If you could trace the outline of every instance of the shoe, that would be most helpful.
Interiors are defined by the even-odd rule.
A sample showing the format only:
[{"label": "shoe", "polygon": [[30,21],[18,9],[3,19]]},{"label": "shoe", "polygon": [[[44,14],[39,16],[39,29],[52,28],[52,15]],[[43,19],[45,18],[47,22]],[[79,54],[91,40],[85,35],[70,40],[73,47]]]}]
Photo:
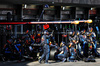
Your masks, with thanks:
[{"label": "shoe", "polygon": [[41,61],[39,60],[40,65],[41,63]]},{"label": "shoe", "polygon": [[77,62],[77,60],[74,60],[74,62]]},{"label": "shoe", "polygon": [[18,60],[17,62],[20,63],[22,61]]},{"label": "shoe", "polygon": [[47,62],[46,62],[45,64],[51,64]]},{"label": "shoe", "polygon": [[22,62],[26,60],[24,59],[21,60]]},{"label": "shoe", "polygon": [[91,59],[91,62],[96,62],[96,60],[95,59]]},{"label": "shoe", "polygon": [[60,60],[55,61],[58,62],[60,62]]},{"label": "shoe", "polygon": [[9,59],[7,62],[11,62]]},{"label": "shoe", "polygon": [[69,59],[70,58],[67,58],[67,62],[70,62]]},{"label": "shoe", "polygon": [[66,60],[66,58],[64,58],[62,62],[65,62]]}]

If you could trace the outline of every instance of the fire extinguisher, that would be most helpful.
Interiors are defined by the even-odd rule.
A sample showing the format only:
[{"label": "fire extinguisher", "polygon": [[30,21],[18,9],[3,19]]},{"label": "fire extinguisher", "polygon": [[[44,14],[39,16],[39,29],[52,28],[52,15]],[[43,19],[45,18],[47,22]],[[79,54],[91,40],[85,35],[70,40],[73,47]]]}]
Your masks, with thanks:
[{"label": "fire extinguisher", "polygon": [[6,25],[6,29],[8,30],[11,30],[11,25]]}]

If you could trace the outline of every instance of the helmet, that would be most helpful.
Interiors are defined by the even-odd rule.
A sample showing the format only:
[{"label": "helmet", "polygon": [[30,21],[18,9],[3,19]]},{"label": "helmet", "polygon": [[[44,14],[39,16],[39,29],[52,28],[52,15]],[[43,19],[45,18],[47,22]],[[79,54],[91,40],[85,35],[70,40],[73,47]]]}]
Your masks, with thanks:
[{"label": "helmet", "polygon": [[82,29],[81,34],[85,34],[86,30],[83,30]]},{"label": "helmet", "polygon": [[66,43],[62,41],[61,43],[64,44]]},{"label": "helmet", "polygon": [[74,45],[71,41],[69,44],[69,48],[70,47]]},{"label": "helmet", "polygon": [[72,31],[72,36],[76,35],[75,34],[75,31]]},{"label": "helmet", "polygon": [[83,30],[84,35],[86,31],[87,30]]},{"label": "helmet", "polygon": [[79,33],[81,32],[77,31],[77,35],[81,34]]},{"label": "helmet", "polygon": [[60,45],[61,46],[65,45],[65,42],[62,41]]},{"label": "helmet", "polygon": [[87,31],[86,36],[89,36],[91,34],[88,32]]},{"label": "helmet", "polygon": [[96,38],[96,34],[94,32],[91,34],[93,38]]},{"label": "helmet", "polygon": [[93,30],[93,28],[91,26],[89,29],[89,32],[92,32]]},{"label": "helmet", "polygon": [[48,31],[46,29],[44,32],[45,36],[46,35]]},{"label": "helmet", "polygon": [[75,35],[75,31],[73,31],[69,32],[69,34],[70,36],[74,36]]},{"label": "helmet", "polygon": [[72,32],[69,32],[69,35],[72,35]]}]

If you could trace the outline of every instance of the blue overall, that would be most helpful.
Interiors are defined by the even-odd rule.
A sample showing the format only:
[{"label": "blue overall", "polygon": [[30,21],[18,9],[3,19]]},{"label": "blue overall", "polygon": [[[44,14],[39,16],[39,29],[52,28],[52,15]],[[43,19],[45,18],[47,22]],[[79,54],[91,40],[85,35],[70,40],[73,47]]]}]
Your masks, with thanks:
[{"label": "blue overall", "polygon": [[48,62],[50,52],[50,48],[49,45],[45,44],[43,48],[44,51],[41,57],[40,61],[43,60],[44,56],[45,58],[46,56],[45,61],[47,64]]},{"label": "blue overall", "polygon": [[41,61],[45,58],[43,57],[47,57],[45,59],[45,63],[48,63],[49,56],[50,52],[49,41],[48,37],[49,39],[49,37],[45,35],[43,35],[44,40],[43,44],[44,43],[43,49],[43,53],[40,60]]},{"label": "blue overall", "polygon": [[[14,45],[17,51],[19,52],[20,50],[18,47],[19,46],[21,46],[21,44],[17,44],[15,45]],[[21,52],[20,51],[20,56],[21,56]]]},{"label": "blue overall", "polygon": [[92,36],[92,37],[94,44],[94,52],[97,53],[96,47],[97,48],[96,35],[95,37],[93,33]]},{"label": "blue overall", "polygon": [[67,57],[67,50],[66,46],[63,46],[61,51],[65,51],[64,52],[63,54],[58,54],[58,59],[62,60]]},{"label": "blue overall", "polygon": [[74,49],[76,48],[72,47],[71,46],[70,51],[71,55],[69,59],[71,60],[75,60],[75,53]]},{"label": "blue overall", "polygon": [[97,45],[96,41],[97,40],[93,39],[94,45],[94,51],[96,54],[97,50],[96,49]]},{"label": "blue overall", "polygon": [[85,38],[82,36],[80,36],[80,40],[83,44],[83,54],[85,55],[87,53],[86,51],[87,47],[86,49],[87,46],[87,43]]},{"label": "blue overall", "polygon": [[21,60],[22,56],[22,54],[20,50],[21,49],[17,47],[20,46],[21,48],[21,44],[16,44],[15,46],[14,44],[16,51],[17,49],[18,54],[16,58],[19,60]]}]

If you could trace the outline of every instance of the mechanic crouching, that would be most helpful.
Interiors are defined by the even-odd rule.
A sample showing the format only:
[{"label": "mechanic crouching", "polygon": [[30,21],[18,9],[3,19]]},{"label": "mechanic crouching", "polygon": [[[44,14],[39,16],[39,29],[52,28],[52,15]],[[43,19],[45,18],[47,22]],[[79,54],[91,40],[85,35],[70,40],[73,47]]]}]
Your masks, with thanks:
[{"label": "mechanic crouching", "polygon": [[66,60],[68,50],[67,52],[67,45],[66,47],[65,42],[61,42],[60,46],[61,46],[60,52],[61,51],[58,55],[58,59],[62,60],[62,62],[65,62]]}]

